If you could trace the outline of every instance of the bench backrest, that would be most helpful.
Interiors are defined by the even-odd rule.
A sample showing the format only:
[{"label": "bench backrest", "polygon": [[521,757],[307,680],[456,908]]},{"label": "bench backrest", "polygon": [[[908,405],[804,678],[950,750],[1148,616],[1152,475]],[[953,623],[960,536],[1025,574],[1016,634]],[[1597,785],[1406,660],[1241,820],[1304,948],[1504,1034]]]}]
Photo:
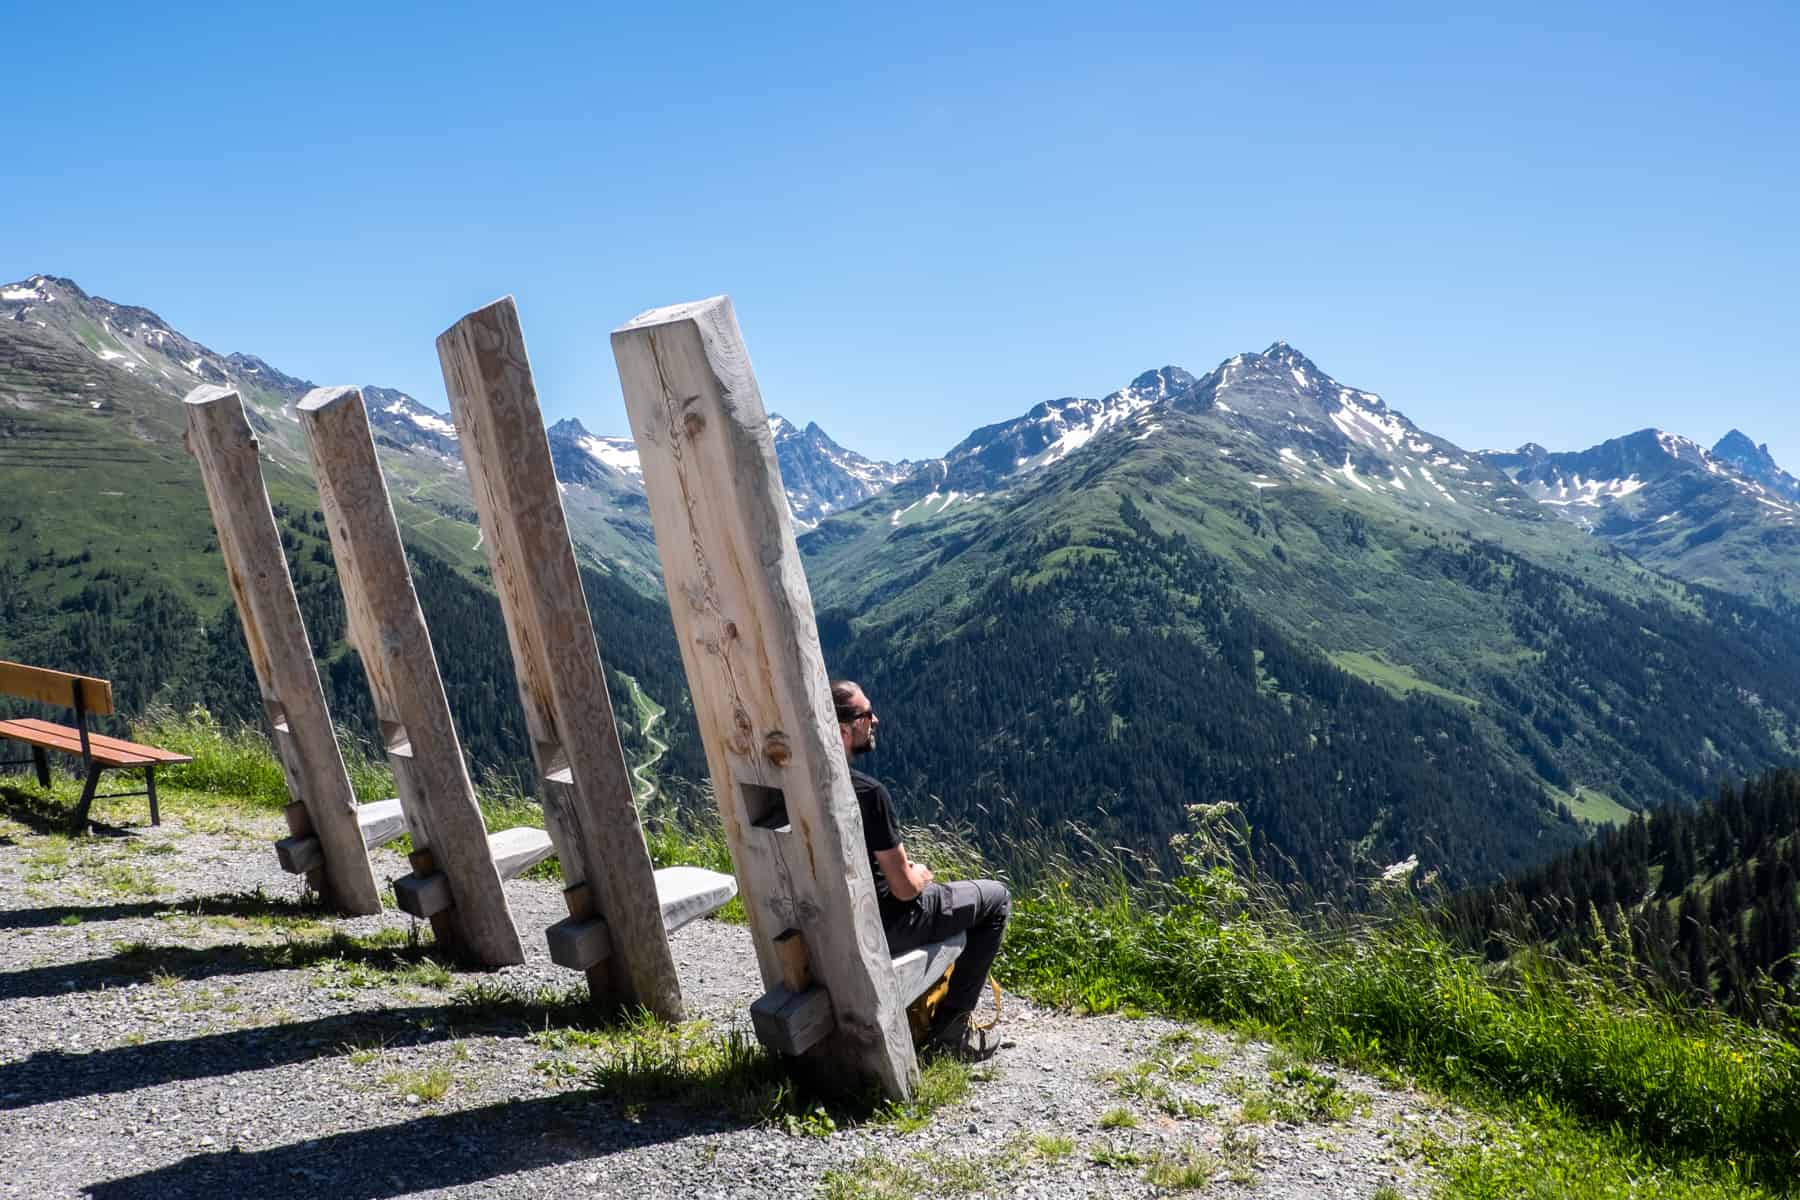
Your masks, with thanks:
[{"label": "bench backrest", "polygon": [[78,687],[81,708],[89,715],[108,715],[114,712],[111,684],[106,680],[29,666],[0,659],[0,693],[45,704],[66,707],[75,707]]}]

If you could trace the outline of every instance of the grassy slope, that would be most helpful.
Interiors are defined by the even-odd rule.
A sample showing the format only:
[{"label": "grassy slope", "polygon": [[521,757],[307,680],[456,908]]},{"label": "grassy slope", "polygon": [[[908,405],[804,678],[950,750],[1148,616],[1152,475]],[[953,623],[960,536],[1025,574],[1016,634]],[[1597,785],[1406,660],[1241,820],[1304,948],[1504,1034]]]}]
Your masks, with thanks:
[{"label": "grassy slope", "polygon": [[[1461,1145],[1424,1142],[1415,1149],[1443,1168],[1443,1197],[1640,1197],[1697,1200],[1728,1196],[1792,1196],[1800,1139],[1800,1048],[1781,1038],[1708,1013],[1675,1011],[1610,979],[1605,964],[1544,964],[1508,977],[1494,977],[1410,916],[1309,931],[1263,898],[1217,849],[1231,832],[1217,824],[1197,829],[1188,873],[1152,890],[1131,890],[1103,872],[1020,892],[1000,971],[1005,983],[1053,1003],[1093,1010],[1133,1007],[1207,1019],[1279,1041],[1295,1052],[1408,1075],[1443,1088],[1487,1116]],[[274,812],[285,800],[280,773],[258,735],[225,733],[194,717],[141,731],[195,753],[194,765],[170,774],[166,793],[172,818],[228,822],[246,806]],[[718,835],[662,824],[650,838],[656,861],[718,861]],[[355,762],[359,791],[374,796],[387,787],[379,768]],[[66,784],[53,802],[28,787],[9,790],[8,806],[69,802]],[[516,795],[483,797],[496,825],[519,814]],[[141,821],[140,800],[101,801],[99,815]],[[946,846],[963,874],[982,869],[964,847]],[[701,1062],[676,1060],[667,1069],[704,1071]],[[946,837],[941,831],[920,831],[920,843]],[[701,1092],[702,1103],[722,1102],[715,1090]]]}]

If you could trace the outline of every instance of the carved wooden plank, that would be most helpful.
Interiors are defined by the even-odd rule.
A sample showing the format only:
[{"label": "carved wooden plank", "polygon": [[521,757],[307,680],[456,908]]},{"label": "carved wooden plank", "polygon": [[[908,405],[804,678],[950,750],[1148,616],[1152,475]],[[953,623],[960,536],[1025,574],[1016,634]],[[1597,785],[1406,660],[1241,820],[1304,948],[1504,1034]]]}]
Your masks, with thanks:
[{"label": "carved wooden plank", "polygon": [[295,803],[288,810],[290,832],[298,839],[317,838],[318,863],[306,866],[311,854],[294,859],[327,902],[345,914],[379,913],[379,892],[357,823],[355,799],[328,710],[258,460],[258,445],[235,390],[204,384],[186,395],[187,447],[199,464],[226,569],[288,790]]},{"label": "carved wooden plank", "polygon": [[948,939],[919,947],[895,957],[893,963],[899,994],[903,1003],[909,1005],[934,984],[959,957],[966,945],[966,933],[959,932]]},{"label": "carved wooden plank", "polygon": [[585,919],[597,916],[608,925],[613,952],[589,969],[590,989],[599,997],[643,1005],[669,1021],[682,1018],[682,998],[656,888],[564,512],[515,305],[510,296],[464,317],[437,339],[440,362],[483,533],[482,540],[505,619],[521,699],[538,766],[545,821],[569,889],[587,884]]},{"label": "carved wooden plank", "polygon": [[665,930],[670,935],[684,926],[724,906],[737,892],[737,882],[731,875],[691,866],[673,866],[659,869],[655,872],[655,885]]},{"label": "carved wooden plank", "polygon": [[503,881],[514,878],[555,853],[555,848],[547,831],[527,826],[520,826],[488,835],[490,854]]},{"label": "carved wooden plank", "polygon": [[784,993],[775,937],[791,927],[800,930],[836,1021],[822,1052],[851,1073],[874,1077],[891,1097],[909,1096],[918,1071],[876,904],[860,819],[839,737],[813,611],[779,475],[766,415],[729,300],[723,297],[643,314],[611,335],[626,404],[638,448],[667,591],[716,794],[751,924],[764,986],[772,992],[758,1033],[781,1037],[791,1046],[821,1030],[817,1001]]},{"label": "carved wooden plank", "polygon": [[398,797],[359,805],[357,813],[357,818],[364,845],[372,848],[395,840],[407,832],[403,810]]},{"label": "carved wooden plank", "polygon": [[307,393],[297,408],[307,436],[346,607],[347,638],[359,653],[383,732],[389,761],[416,850],[428,854],[447,883],[451,904],[431,918],[437,939],[453,956],[494,967],[523,962],[523,950],[502,889],[406,560],[392,506],[377,458],[362,395],[355,388],[320,388]]}]

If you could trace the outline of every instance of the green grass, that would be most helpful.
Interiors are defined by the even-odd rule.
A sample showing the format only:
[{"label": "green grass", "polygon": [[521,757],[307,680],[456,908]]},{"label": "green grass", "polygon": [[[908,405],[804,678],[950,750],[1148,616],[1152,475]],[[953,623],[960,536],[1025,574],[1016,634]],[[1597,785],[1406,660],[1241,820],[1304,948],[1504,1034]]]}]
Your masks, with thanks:
[{"label": "green grass", "polygon": [[1370,651],[1335,651],[1327,654],[1331,661],[1343,670],[1402,698],[1415,693],[1427,694],[1458,704],[1471,707],[1479,706],[1476,700],[1421,678],[1409,666],[1391,661],[1380,650]]},{"label": "green grass", "polygon": [[[1184,875],[1143,886],[1104,862],[1076,884],[1019,893],[1001,967],[1008,985],[1049,1003],[1091,1011],[1141,1011],[1204,1019],[1280,1043],[1267,1077],[1242,1084],[1245,1120],[1339,1121],[1363,1102],[1309,1064],[1322,1058],[1440,1087],[1474,1112],[1480,1135],[1452,1146],[1426,1142],[1417,1148],[1440,1171],[1446,1200],[1511,1196],[1709,1200],[1716,1196],[1789,1197],[1800,1144],[1800,1048],[1781,1034],[1710,1013],[1678,1009],[1581,966],[1541,956],[1498,970],[1452,947],[1418,913],[1311,929],[1217,857],[1194,854]],[[528,1021],[554,1084],[586,1083],[630,1112],[665,1103],[720,1109],[811,1137],[870,1122],[909,1131],[967,1094],[973,1076],[949,1060],[929,1065],[913,1105],[887,1105],[874,1098],[824,1103],[799,1092],[776,1058],[739,1035],[637,1019],[595,1027],[583,987],[518,991],[484,979],[452,997],[479,1018]],[[244,896],[211,912],[205,902],[170,906],[170,914],[281,934],[282,947],[243,947],[275,964],[312,965],[321,984],[348,988],[364,980],[445,986],[449,977],[400,931],[366,940],[311,937],[323,927],[313,911]],[[195,777],[224,793],[171,787],[172,811],[230,804],[272,808],[267,745],[191,716],[163,724],[196,752]],[[1124,1096],[1181,1117],[1170,1082],[1204,1078],[1218,1063],[1180,1031],[1153,1044],[1145,1062],[1113,1079]],[[968,1166],[922,1162],[828,1175],[825,1195],[946,1194]],[[1206,1172],[1248,1176],[1255,1146],[1247,1131],[1231,1133],[1236,1149],[1216,1162],[1150,1159],[1128,1147],[1089,1146],[1095,1165],[1156,1171],[1173,1188]],[[646,829],[655,860],[730,868],[718,829],[651,815]],[[27,874],[50,880],[84,869],[83,841],[50,836],[31,849]],[[980,871],[959,831],[920,831],[920,843],[937,838],[933,860],[960,874]],[[143,948],[154,986],[181,987],[182,951]],[[1138,1119],[1119,1107],[1102,1124],[1125,1129]],[[521,810],[528,800],[499,796],[497,812]],[[1037,1149],[1043,1159],[1063,1154],[1057,1141]]]},{"label": "green grass", "polygon": [[1578,819],[1593,824],[1621,825],[1630,820],[1634,813],[1605,794],[1585,785],[1576,785],[1573,794],[1546,784],[1546,789],[1555,800],[1566,805]]},{"label": "green grass", "polygon": [[411,1103],[433,1104],[442,1099],[449,1091],[453,1082],[453,1074],[448,1067],[439,1066],[421,1070],[395,1070],[382,1075],[381,1083],[396,1095]]},{"label": "green grass", "polygon": [[[182,789],[221,795],[280,812],[290,801],[285,778],[265,736],[245,727],[225,728],[204,710],[196,707],[180,714],[168,708],[154,708],[143,720],[133,725],[133,739],[192,757],[193,762],[160,768],[158,789]],[[388,798],[395,793],[391,770],[373,760],[357,738],[347,730],[340,730],[338,738],[353,789],[360,803]]]},{"label": "green grass", "polygon": [[[1230,1023],[1280,1040],[1301,1056],[1408,1072],[1480,1105],[1506,1109],[1522,1100],[1541,1101],[1566,1118],[1565,1127],[1616,1132],[1616,1143],[1671,1172],[1736,1171],[1747,1177],[1787,1180],[1800,1153],[1800,1048],[1778,1034],[1710,1013],[1679,1010],[1572,964],[1540,959],[1499,975],[1450,945],[1417,914],[1322,933],[1310,930],[1223,868],[1193,861],[1190,875],[1157,887],[1085,897],[1057,887],[1017,897],[1002,968],[1010,984],[1048,1002],[1100,1012],[1131,1006]],[[1298,1104],[1329,1116],[1339,1109],[1331,1089],[1316,1080],[1282,1079],[1302,1091]],[[1246,1116],[1277,1116],[1278,1086]]]},{"label": "green grass", "polygon": [[1200,1189],[1208,1185],[1221,1168],[1216,1155],[1192,1145],[1177,1148],[1160,1156],[1145,1171],[1145,1180],[1156,1188],[1173,1191],[1187,1191]]}]

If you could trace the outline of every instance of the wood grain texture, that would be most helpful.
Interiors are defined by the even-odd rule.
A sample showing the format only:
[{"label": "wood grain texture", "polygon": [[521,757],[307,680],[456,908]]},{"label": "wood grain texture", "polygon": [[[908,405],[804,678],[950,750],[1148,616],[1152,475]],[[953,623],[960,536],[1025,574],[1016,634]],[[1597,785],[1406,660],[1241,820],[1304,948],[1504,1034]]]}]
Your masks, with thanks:
[{"label": "wood grain texture", "polygon": [[490,855],[502,879],[507,880],[515,878],[555,853],[555,846],[546,831],[528,826],[520,826],[488,835]]},{"label": "wood grain texture", "polygon": [[362,394],[355,388],[321,388],[307,393],[297,408],[307,437],[346,608],[347,639],[359,651],[407,823],[417,850],[428,853],[446,879],[453,903],[433,917],[434,934],[450,954],[465,961],[496,967],[523,962],[523,950],[488,845],[488,841],[377,457]]},{"label": "wood grain texture", "polygon": [[[835,1019],[821,1053],[847,1070],[875,1079],[889,1096],[907,1098],[917,1080],[917,1067],[876,904],[861,823],[838,733],[811,601],[778,470],[767,418],[729,300],[724,297],[645,313],[611,335],[647,491],[667,593],[719,806],[746,904],[765,988],[780,992],[783,964],[773,940],[789,927],[802,931],[815,977],[828,993]],[[820,1028],[813,1008],[807,1007],[807,1030]]]},{"label": "wood grain texture", "polygon": [[111,684],[108,680],[72,674],[0,659],[0,693],[55,706],[73,707],[73,685],[81,684],[83,708],[90,715],[108,715],[114,712]]},{"label": "wood grain texture", "polygon": [[661,913],[651,860],[644,840],[557,481],[516,308],[510,296],[462,318],[437,341],[442,371],[483,533],[482,541],[505,620],[521,702],[533,744],[545,819],[568,888],[587,883],[587,903],[610,928],[612,952],[588,969],[590,988],[600,998],[644,1006],[671,1022],[684,1016],[681,992]]},{"label": "wood grain texture", "polygon": [[357,814],[360,831],[365,846],[372,848],[395,840],[407,832],[404,815],[398,798],[360,804]]},{"label": "wood grain texture", "polygon": [[317,836],[321,863],[304,873],[330,906],[348,914],[372,914],[381,911],[380,896],[356,818],[356,803],[324,695],[260,467],[257,442],[235,390],[204,384],[186,395],[187,448],[199,464],[224,563],[289,794],[299,806],[288,823],[295,837]]},{"label": "wood grain texture", "polygon": [[[192,762],[191,757],[153,747],[89,732],[87,757],[107,767],[123,767]],[[0,735],[46,748],[77,756],[83,754],[80,729],[35,718],[26,718],[0,722]]]}]

